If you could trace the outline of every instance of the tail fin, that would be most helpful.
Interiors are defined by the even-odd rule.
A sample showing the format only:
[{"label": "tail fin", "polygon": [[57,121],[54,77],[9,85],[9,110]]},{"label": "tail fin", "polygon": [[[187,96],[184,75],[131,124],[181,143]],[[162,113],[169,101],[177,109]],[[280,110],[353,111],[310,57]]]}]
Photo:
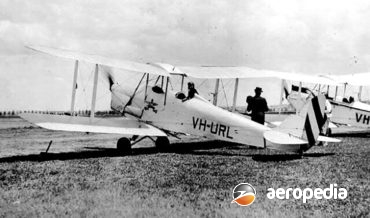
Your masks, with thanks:
[{"label": "tail fin", "polygon": [[311,99],[309,99],[303,107],[298,114],[289,117],[281,123],[281,125],[275,129],[284,133],[295,136],[308,142],[308,147],[304,150],[306,150],[315,144],[324,125],[326,121],[325,107],[325,103],[326,99],[324,95],[320,94],[321,95],[316,96]]},{"label": "tail fin", "polygon": [[282,87],[284,91],[285,97],[285,99],[288,99],[288,97],[290,94],[292,90],[291,89],[287,83],[287,81],[283,79],[283,81],[282,79],[283,83]]}]

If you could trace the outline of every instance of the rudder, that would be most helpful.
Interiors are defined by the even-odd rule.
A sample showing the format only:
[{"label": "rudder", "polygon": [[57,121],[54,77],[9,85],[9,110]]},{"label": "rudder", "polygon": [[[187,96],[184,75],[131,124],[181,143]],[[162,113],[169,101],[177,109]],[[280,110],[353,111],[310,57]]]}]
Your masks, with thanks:
[{"label": "rudder", "polygon": [[306,150],[315,145],[321,131],[326,121],[325,107],[325,103],[326,99],[324,95],[320,94],[308,100],[306,104],[303,107],[298,114],[291,116],[284,120],[280,126],[276,128],[276,130],[293,135],[308,142],[308,146],[302,149]]}]

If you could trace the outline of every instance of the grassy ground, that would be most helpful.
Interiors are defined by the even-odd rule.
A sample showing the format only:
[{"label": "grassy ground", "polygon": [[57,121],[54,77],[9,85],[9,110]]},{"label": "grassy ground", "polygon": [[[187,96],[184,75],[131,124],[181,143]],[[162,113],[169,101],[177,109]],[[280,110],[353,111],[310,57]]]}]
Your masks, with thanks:
[{"label": "grassy ground", "polygon": [[[21,125],[21,128],[0,128],[0,216],[21,217],[47,216],[110,217],[235,217],[295,217],[299,216],[310,217],[327,216],[336,217],[359,216],[370,216],[370,169],[369,164],[370,143],[367,136],[361,135],[350,137],[342,137],[343,143],[326,147],[315,147],[310,150],[301,159],[293,155],[214,142],[203,142],[195,143],[196,139],[185,139],[186,143],[177,143],[168,152],[158,153],[153,150],[149,141],[143,141],[131,156],[119,156],[113,148],[118,137],[110,135],[55,132]],[[293,199],[285,200],[269,200],[266,196],[267,188],[325,188],[334,183],[348,190],[349,196],[344,200],[310,200],[305,204],[300,200]],[[247,207],[242,207],[232,204],[232,190],[239,182],[247,182],[253,185],[257,192],[256,202]],[[47,146],[49,138],[55,141],[50,151],[54,154],[43,159],[37,154]]]}]

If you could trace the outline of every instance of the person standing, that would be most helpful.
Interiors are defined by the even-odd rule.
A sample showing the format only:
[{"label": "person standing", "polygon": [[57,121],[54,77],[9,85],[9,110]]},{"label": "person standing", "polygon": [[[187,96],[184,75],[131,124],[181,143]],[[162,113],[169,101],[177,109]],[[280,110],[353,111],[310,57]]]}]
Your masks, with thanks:
[{"label": "person standing", "polygon": [[[322,128],[320,135],[328,136],[328,138],[331,134],[331,129],[329,127],[330,119],[332,116],[332,107],[330,101],[328,100],[329,98],[328,94],[325,94],[326,99],[325,104],[325,115],[326,117],[325,122]],[[328,142],[326,140],[324,143],[322,142],[319,143],[319,145],[327,146],[328,144]]]},{"label": "person standing", "polygon": [[266,113],[269,109],[267,105],[267,102],[265,98],[261,97],[262,89],[263,88],[257,87],[255,89],[255,96],[249,100],[248,106],[247,109],[248,112],[251,111],[251,117],[252,121],[254,121],[263,125],[264,125],[265,119],[265,111]]}]

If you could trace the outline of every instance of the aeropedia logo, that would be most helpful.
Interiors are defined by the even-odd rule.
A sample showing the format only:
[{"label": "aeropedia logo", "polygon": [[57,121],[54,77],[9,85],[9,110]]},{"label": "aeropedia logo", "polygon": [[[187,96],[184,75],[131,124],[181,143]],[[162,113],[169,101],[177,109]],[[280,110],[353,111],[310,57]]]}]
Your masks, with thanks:
[{"label": "aeropedia logo", "polygon": [[285,189],[283,188],[279,188],[275,190],[274,188],[268,188],[267,198],[272,199],[276,198],[281,200],[286,199],[293,198],[298,199],[302,199],[302,202],[305,203],[310,199],[314,198],[317,199],[338,199],[342,200],[346,198],[347,198],[348,194],[347,190],[344,188],[339,188],[338,189],[337,184],[330,184],[328,188],[323,189],[319,188],[304,188],[303,190],[299,188],[294,188],[296,189],[290,188]]},{"label": "aeropedia logo", "polygon": [[234,187],[233,192],[233,199],[232,203],[236,203],[241,206],[247,206],[253,203],[255,199],[256,193],[256,191],[253,186],[248,183],[241,183]]},{"label": "aeropedia logo", "polygon": [[[344,188],[338,187],[338,184],[330,184],[329,187],[323,189],[321,188],[304,188],[303,190],[300,188],[276,188],[278,189],[270,188],[267,189],[267,198],[271,200],[276,198],[282,200],[287,199],[291,199],[293,198],[298,200],[302,200],[303,203],[307,203],[309,199],[316,199],[320,200],[323,199],[327,199],[342,200],[348,198],[348,191]],[[233,192],[233,201],[230,203],[236,203],[241,206],[246,206],[251,205],[254,201],[256,197],[256,191],[254,187],[248,183],[241,183],[234,187]]]}]

